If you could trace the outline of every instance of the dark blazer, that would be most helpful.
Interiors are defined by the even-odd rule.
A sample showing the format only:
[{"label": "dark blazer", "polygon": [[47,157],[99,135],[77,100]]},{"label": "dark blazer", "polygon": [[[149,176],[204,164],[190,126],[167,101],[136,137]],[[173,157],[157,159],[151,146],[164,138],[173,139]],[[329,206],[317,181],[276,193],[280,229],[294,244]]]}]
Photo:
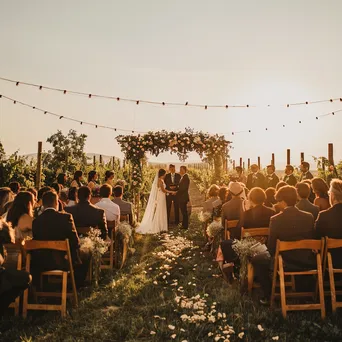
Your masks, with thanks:
[{"label": "dark blazer", "polygon": [[108,234],[106,218],[105,217],[104,210],[100,209],[86,201],[84,202],[80,202],[74,206],[68,207],[65,208],[65,211],[72,214],[76,227],[96,227],[101,230],[101,238],[105,240]]},{"label": "dark blazer", "polygon": [[[284,211],[272,217],[270,221],[270,233],[268,241],[268,249],[272,257],[275,256],[277,239],[281,241],[294,241],[306,239],[314,239],[314,220],[312,214],[301,211],[295,207],[289,207],[284,209]],[[292,269],[303,269],[312,267],[315,263],[315,256],[312,251],[306,250],[294,250],[281,253],[286,267]]]},{"label": "dark blazer", "polygon": [[[174,180],[174,184],[172,181],[171,173],[169,173],[165,176],[164,183],[165,181],[165,186],[166,190],[173,191],[177,191],[179,186],[179,183],[181,179],[181,175],[177,173],[175,173]],[[171,186],[173,186],[175,187],[171,189]]]},{"label": "dark blazer", "polygon": [[136,222],[134,212],[134,207],[132,203],[125,201],[118,197],[113,197],[115,198],[111,201],[116,204],[120,207],[120,214],[123,215],[129,215],[129,221],[130,225],[135,226],[136,224]]},{"label": "dark blazer", "polygon": [[178,200],[178,201],[183,203],[186,202],[186,203],[189,202],[189,192],[190,180],[188,175],[186,174],[184,174],[179,183],[179,187],[176,196]]},{"label": "dark blazer", "polygon": [[[326,210],[320,212],[318,216],[317,220],[315,224],[315,232],[317,237],[320,238],[326,236],[337,239],[342,239],[342,203],[339,203]],[[333,263],[335,267],[342,267],[342,248],[332,249],[331,254],[333,259]]]},{"label": "dark blazer", "polygon": [[272,216],[276,214],[275,210],[272,209],[263,205],[258,205],[244,212],[242,216],[240,221],[239,226],[245,228],[256,228],[269,227],[270,220]]},{"label": "dark blazer", "polygon": [[319,213],[320,209],[319,207],[313,204],[307,199],[301,199],[296,205],[296,206],[299,210],[307,212],[312,214],[314,218],[314,220],[316,220]]},{"label": "dark blazer", "polygon": [[297,184],[297,180],[295,176],[292,173],[291,175],[287,176],[289,175],[285,175],[283,181],[287,183],[287,184],[291,186],[295,186]]},{"label": "dark blazer", "polygon": [[302,173],[300,178],[300,182],[301,181],[309,179],[313,179],[314,178],[311,172],[309,171],[305,174]]},{"label": "dark blazer", "polygon": [[276,187],[279,182],[279,177],[274,173],[273,172],[272,176],[266,176],[265,179],[265,189],[270,188],[268,187],[272,187],[276,188]]},{"label": "dark blazer", "polygon": [[[32,229],[33,239],[35,240],[50,241],[59,241],[69,239],[69,244],[72,256],[73,263],[78,263],[79,261],[77,254],[77,250],[79,249],[79,239],[72,216],[70,214],[58,212],[52,209],[47,209],[33,221]],[[33,256],[33,260],[34,264],[45,270],[54,268],[54,266],[60,265],[62,268],[65,263],[64,252],[38,251]]]},{"label": "dark blazer", "polygon": [[263,189],[265,188],[265,177],[262,173],[258,172],[256,175],[256,179],[255,176],[254,178],[252,173],[248,175],[246,187],[250,190],[255,187],[259,187]]}]

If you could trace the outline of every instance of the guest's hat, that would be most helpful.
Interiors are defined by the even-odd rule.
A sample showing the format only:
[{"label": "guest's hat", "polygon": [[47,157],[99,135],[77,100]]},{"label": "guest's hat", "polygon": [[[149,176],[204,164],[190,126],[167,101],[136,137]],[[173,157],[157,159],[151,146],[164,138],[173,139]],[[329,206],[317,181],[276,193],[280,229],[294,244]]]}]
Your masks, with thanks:
[{"label": "guest's hat", "polygon": [[231,194],[235,196],[240,196],[243,192],[244,189],[243,189],[242,185],[238,182],[230,182],[228,188]]}]

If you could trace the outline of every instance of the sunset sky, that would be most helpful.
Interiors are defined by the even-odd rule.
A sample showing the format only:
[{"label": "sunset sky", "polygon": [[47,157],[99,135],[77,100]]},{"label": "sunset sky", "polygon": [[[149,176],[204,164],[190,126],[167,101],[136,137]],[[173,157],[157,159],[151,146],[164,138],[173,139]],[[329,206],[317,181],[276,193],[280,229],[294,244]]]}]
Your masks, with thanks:
[{"label": "sunset sky", "polygon": [[[328,103],[286,108],[285,104],[342,97],[342,19],[342,0],[235,1],[223,0],[212,1],[186,0],[162,1],[158,0],[130,1],[86,1],[0,0],[0,77],[78,91],[145,100],[206,104],[251,104],[258,108],[211,109],[135,104],[102,99],[91,99],[15,85],[0,80],[0,94],[4,95],[59,114],[98,124],[133,130],[182,130],[186,127],[222,134],[233,141],[232,158],[251,158],[253,163],[260,155],[263,166],[270,162],[272,152],[276,154],[277,168],[284,166],[287,148],[291,148],[294,166],[299,164],[300,152],[305,152],[306,159],[313,164],[311,156],[327,155],[327,143],[335,143],[335,161],[342,160],[342,112],[316,120],[316,116],[342,108],[342,102]],[[40,139],[46,151],[50,148],[45,139],[59,129],[66,133],[71,128],[88,135],[86,151],[106,155],[122,156],[113,132],[89,127],[47,116],[0,99],[0,138],[8,154],[18,149],[22,155],[35,152]],[[166,153],[150,160],[164,162],[175,160],[175,156]],[[231,135],[231,131],[244,131],[249,129],[253,132]],[[189,160],[198,160],[198,156],[191,154]]]}]

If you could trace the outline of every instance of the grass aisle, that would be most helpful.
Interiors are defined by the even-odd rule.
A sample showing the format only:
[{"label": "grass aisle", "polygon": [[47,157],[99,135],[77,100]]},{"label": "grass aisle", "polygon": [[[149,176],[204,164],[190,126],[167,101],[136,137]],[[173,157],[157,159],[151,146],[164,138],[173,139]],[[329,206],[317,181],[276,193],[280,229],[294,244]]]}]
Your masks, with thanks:
[{"label": "grass aisle", "polygon": [[203,254],[199,246],[203,244],[198,222],[194,216],[188,232],[176,230],[162,236],[150,236],[138,237],[135,244],[136,252],[122,271],[116,273],[113,280],[106,279],[98,291],[94,292],[89,296],[84,295],[78,310],[72,312],[69,318],[62,320],[52,313],[34,315],[27,321],[10,318],[0,323],[0,341],[186,341],[190,342],[205,341],[342,341],[341,317],[328,318],[323,324],[318,313],[290,313],[288,321],[284,321],[279,314],[257,305],[248,297],[241,297],[238,290],[227,285],[222,279],[210,256]]}]

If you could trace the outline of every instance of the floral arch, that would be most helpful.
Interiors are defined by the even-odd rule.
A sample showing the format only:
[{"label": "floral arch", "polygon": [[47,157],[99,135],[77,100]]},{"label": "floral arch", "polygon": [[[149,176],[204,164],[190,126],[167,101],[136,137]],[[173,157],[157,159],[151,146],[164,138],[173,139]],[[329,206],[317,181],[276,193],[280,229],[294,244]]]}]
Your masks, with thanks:
[{"label": "floral arch", "polygon": [[168,151],[172,154],[176,153],[181,161],[186,161],[189,152],[197,152],[201,159],[215,166],[215,178],[220,179],[225,161],[228,156],[228,150],[230,142],[226,140],[224,136],[215,135],[211,135],[202,131],[196,132],[189,128],[183,132],[168,132],[164,130],[155,132],[149,132],[145,134],[131,135],[120,135],[116,138],[121,147],[122,152],[125,154],[126,161],[130,162],[132,166],[132,188],[135,193],[139,192],[142,182],[142,166],[146,151],[157,157],[160,153]]}]

